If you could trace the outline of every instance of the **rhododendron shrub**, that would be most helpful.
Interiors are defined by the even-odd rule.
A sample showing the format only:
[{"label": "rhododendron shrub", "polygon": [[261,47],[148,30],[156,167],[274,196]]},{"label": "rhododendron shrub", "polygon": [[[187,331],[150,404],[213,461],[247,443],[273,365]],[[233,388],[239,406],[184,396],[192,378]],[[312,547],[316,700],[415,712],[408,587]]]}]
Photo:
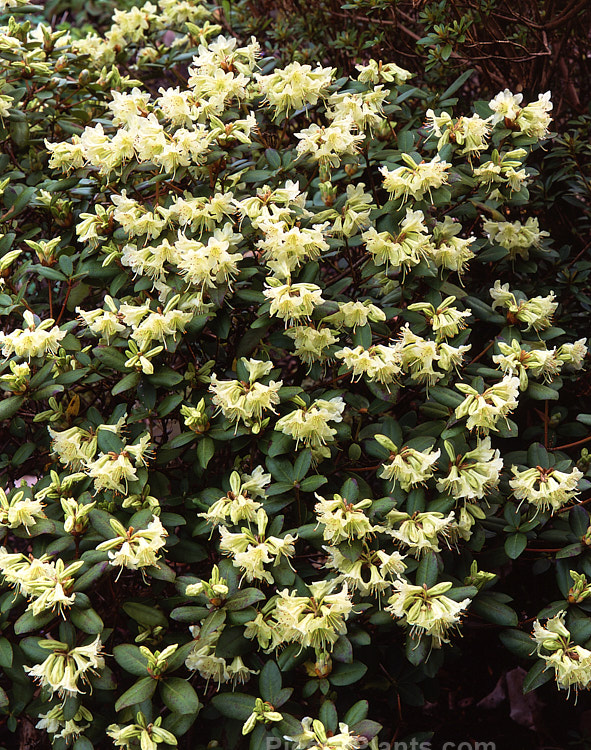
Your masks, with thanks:
[{"label": "rhododendron shrub", "polygon": [[[478,639],[470,623],[488,621],[517,658],[531,661],[526,690],[555,678],[558,689],[584,689],[591,684],[589,637],[589,518],[582,501],[590,460],[570,447],[586,438],[571,391],[585,365],[587,341],[561,325],[561,303],[547,274],[557,254],[541,216],[528,216],[528,187],[539,178],[527,161],[532,149],[552,147],[550,93],[528,100],[507,90],[469,112],[454,112],[453,85],[443,97],[415,87],[397,62],[366,61],[347,79],[330,66],[292,63],[282,68],[253,40],[239,40],[220,24],[221,14],[203,3],[162,1],[115,13],[106,35],[36,25],[15,14],[0,29],[1,82],[0,345],[1,485],[0,712],[12,733],[31,721],[58,749],[204,747],[213,740],[225,747],[265,748],[270,738],[306,747],[355,748],[396,729],[390,718],[398,701],[420,704],[460,635]],[[520,580],[544,575],[545,601],[510,603]]]}]

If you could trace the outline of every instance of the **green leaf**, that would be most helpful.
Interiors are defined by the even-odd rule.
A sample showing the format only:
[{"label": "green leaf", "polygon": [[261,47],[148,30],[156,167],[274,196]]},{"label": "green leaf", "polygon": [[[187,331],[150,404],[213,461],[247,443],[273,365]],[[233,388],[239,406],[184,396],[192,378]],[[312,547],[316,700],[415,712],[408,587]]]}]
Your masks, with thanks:
[{"label": "green leaf", "polygon": [[13,218],[25,208],[36,193],[36,187],[24,187],[18,196],[12,207],[13,211],[11,214],[11,218]]},{"label": "green leaf", "polygon": [[327,483],[328,479],[326,477],[319,475],[313,475],[305,478],[301,483],[300,487],[301,491],[307,492],[309,493],[313,492],[323,485]]},{"label": "green leaf", "polygon": [[56,268],[51,268],[48,266],[43,266],[38,263],[36,263],[31,266],[29,266],[28,271],[33,271],[39,276],[45,279],[51,279],[51,281],[66,281],[66,278],[63,273]]},{"label": "green leaf", "polygon": [[34,452],[36,447],[35,444],[29,442],[21,445],[19,447],[14,453],[12,457],[11,462],[13,466],[19,466],[23,464]]},{"label": "green leaf", "polygon": [[99,674],[91,677],[91,685],[98,690],[115,690],[117,686],[117,681],[113,672],[107,665],[101,669]]},{"label": "green leaf", "polygon": [[58,262],[61,269],[63,273],[67,276],[72,276],[74,268],[73,267],[73,262],[70,256],[65,255],[61,255]]},{"label": "green leaf", "polygon": [[538,442],[535,442],[530,445],[527,452],[527,461],[530,466],[540,466],[544,468],[549,468],[549,457],[548,452],[544,446]]},{"label": "green leaf", "polygon": [[489,305],[478,298],[467,296],[464,301],[466,305],[472,312],[474,316],[486,322],[502,326],[506,323],[506,319]]},{"label": "green leaf", "polygon": [[118,664],[127,672],[136,676],[147,676],[147,660],[142,654],[138,646],[131,644],[122,644],[114,647],[113,651],[113,655]]},{"label": "green leaf", "polygon": [[12,666],[13,658],[13,652],[12,647],[8,639],[4,637],[0,637],[0,666],[4,668],[9,668]]},{"label": "green leaf", "polygon": [[278,152],[274,149],[268,148],[265,152],[266,159],[269,164],[274,170],[278,170],[281,166],[281,158]]},{"label": "green leaf", "polygon": [[345,636],[340,636],[335,643],[333,649],[332,656],[336,661],[344,663],[352,663],[353,659],[353,651],[351,641]]},{"label": "green leaf", "polygon": [[94,585],[106,572],[110,572],[113,568],[107,560],[96,564],[78,578],[76,580],[73,587],[73,591],[78,592],[84,591]]},{"label": "green leaf", "polygon": [[586,532],[590,524],[590,519],[589,514],[582,506],[573,506],[568,513],[568,519],[571,530],[577,537],[581,538]]},{"label": "green leaf", "polygon": [[225,603],[225,608],[229,611],[235,611],[244,609],[266,598],[264,593],[258,589],[252,588],[247,588],[240,591],[228,598]]},{"label": "green leaf", "polygon": [[103,364],[107,367],[122,372],[126,372],[127,370],[125,363],[128,359],[121,352],[113,347],[104,347],[100,346],[94,348],[92,351],[93,355]]},{"label": "green leaf", "polygon": [[454,601],[459,602],[466,598],[474,598],[478,593],[478,589],[474,586],[459,586],[457,587],[453,587],[446,592],[446,596]]},{"label": "green leaf", "polygon": [[555,671],[547,665],[544,661],[539,660],[528,672],[523,681],[523,693],[525,694],[534,690],[552,679]]},{"label": "green leaf", "polygon": [[245,721],[252,713],[255,703],[255,697],[240,693],[220,693],[212,698],[211,703],[223,716],[241,721]]},{"label": "green leaf", "polygon": [[152,375],[148,375],[147,379],[149,383],[156,387],[171,388],[183,381],[183,376],[171,368],[166,366],[162,366],[156,369]]},{"label": "green leaf", "polygon": [[165,563],[160,560],[157,565],[154,565],[144,568],[145,572],[153,578],[171,583],[175,581],[176,575],[173,569]]},{"label": "green leaf", "polygon": [[215,445],[213,440],[209,437],[206,436],[201,438],[197,445],[197,457],[201,466],[206,469],[215,452]]},{"label": "green leaf", "polygon": [[203,623],[200,633],[200,637],[203,638],[219,629],[224,623],[226,618],[226,614],[225,610],[218,610],[211,613]]},{"label": "green leaf", "polygon": [[475,70],[474,69],[470,69],[463,72],[443,93],[439,95],[439,101],[443,101],[449,97],[461,88],[468,79],[474,74]]},{"label": "green leaf", "polygon": [[294,441],[287,435],[281,432],[273,431],[268,450],[268,456],[273,457],[287,453],[294,445]]},{"label": "green leaf", "polygon": [[484,619],[497,625],[508,627],[516,626],[518,622],[517,615],[515,611],[506,605],[500,602],[491,594],[481,593],[472,603],[470,610]]},{"label": "green leaf", "polygon": [[274,704],[276,698],[282,687],[282,680],[281,673],[277,665],[274,661],[269,660],[265,664],[260,672],[259,681],[259,689],[261,697],[272,704]]},{"label": "green leaf", "polygon": [[359,735],[365,737],[369,741],[379,733],[382,728],[382,725],[372,720],[365,719],[350,727],[352,731]]},{"label": "green leaf", "polygon": [[72,748],[72,750],[94,750],[94,746],[92,742],[87,738],[82,736],[77,739]]},{"label": "green leaf", "polygon": [[179,714],[194,714],[198,713],[200,706],[199,700],[197,694],[192,686],[187,680],[177,677],[168,677],[161,683],[160,690],[160,694],[165,705],[172,711]]},{"label": "green leaf", "polygon": [[268,746],[268,733],[266,728],[261,724],[257,724],[249,736],[249,741],[248,750],[267,750]]},{"label": "green leaf", "polygon": [[179,669],[193,649],[195,645],[195,641],[191,640],[178,648],[167,660],[167,671],[171,673]]},{"label": "green leaf", "polygon": [[285,703],[289,700],[293,692],[293,688],[284,688],[278,692],[275,698],[273,705],[277,708],[281,707]]},{"label": "green leaf", "polygon": [[205,607],[191,606],[181,606],[172,610],[170,614],[172,620],[179,622],[190,623],[192,624],[200,622],[208,615],[209,610]]},{"label": "green leaf", "polygon": [[327,730],[328,730],[334,734],[337,730],[338,724],[338,716],[336,708],[333,701],[325,700],[322,704],[319,711],[318,717]]},{"label": "green leaf", "polygon": [[20,635],[37,630],[39,630],[53,620],[57,616],[54,612],[46,610],[38,615],[34,615],[32,611],[29,610],[19,617],[14,626],[14,630],[15,634]]},{"label": "green leaf", "polygon": [[115,710],[120,711],[128,707],[133,706],[151,698],[155,692],[158,682],[151,677],[147,676],[139,680],[120,696],[115,705]]},{"label": "green leaf", "polygon": [[114,396],[136,387],[140,381],[140,373],[134,372],[125,376],[112,388],[111,393]]},{"label": "green leaf", "polygon": [[293,480],[299,482],[303,480],[310,468],[312,460],[311,449],[307,449],[299,454],[295,462],[293,469]]},{"label": "green leaf", "polygon": [[170,713],[164,720],[163,727],[175,735],[175,737],[182,737],[191,727],[196,720],[197,714],[182,714]]},{"label": "green leaf", "polygon": [[172,393],[162,399],[158,405],[157,410],[159,416],[162,417],[167,415],[173,411],[182,403],[183,399],[183,393]]},{"label": "green leaf", "polygon": [[428,657],[431,646],[431,639],[424,636],[422,637],[409,633],[406,640],[405,647],[405,651],[406,657],[410,663],[414,666],[424,663]]},{"label": "green leaf", "polygon": [[[252,650],[252,643],[244,637],[244,621],[238,620],[239,625],[235,626],[226,626],[218,639],[215,651],[215,655],[227,659],[231,659],[237,656],[242,656]],[[247,611],[251,613],[246,618],[247,621],[253,619],[252,610],[245,610],[230,616],[230,621],[233,622],[236,617],[239,617]]]},{"label": "green leaf", "polygon": [[429,550],[421,559],[416,572],[416,584],[421,586],[425,585],[429,588],[435,585],[437,581],[438,571],[438,562],[436,553],[432,550]]},{"label": "green leaf", "polygon": [[367,718],[369,708],[369,704],[367,700],[360,700],[349,709],[343,718],[343,722],[347,724],[349,727]]},{"label": "green leaf", "polygon": [[64,699],[63,708],[63,715],[65,720],[68,721],[72,720],[78,711],[80,706],[80,700],[75,696],[71,696]]},{"label": "green leaf", "polygon": [[465,397],[447,388],[439,386],[432,386],[429,390],[429,395],[436,401],[447,407],[454,409],[462,403]]},{"label": "green leaf", "polygon": [[407,153],[413,150],[414,144],[414,134],[407,130],[403,130],[397,134],[397,145],[399,150]]},{"label": "green leaf", "polygon": [[569,631],[571,632],[572,638],[576,643],[585,643],[591,636],[591,618],[584,616],[582,617],[574,617],[569,621],[568,626]]},{"label": "green leaf", "polygon": [[535,400],[559,400],[559,395],[558,391],[551,387],[530,381],[526,391],[526,395]]},{"label": "green leaf", "polygon": [[125,612],[133,619],[137,622],[146,627],[152,628],[157,626],[164,627],[168,625],[167,619],[163,612],[156,607],[134,602],[126,602],[122,607]]},{"label": "green leaf", "polygon": [[537,615],[537,619],[541,620],[553,617],[563,610],[566,610],[568,606],[568,602],[565,599],[552,602],[544,607]]},{"label": "green leaf", "polygon": [[348,664],[346,663],[340,663],[335,666],[332,672],[329,676],[329,680],[332,685],[339,686],[349,685],[359,681],[365,674],[367,670],[367,665],[357,661]]},{"label": "green leaf", "polygon": [[503,631],[499,634],[499,638],[505,647],[514,654],[521,658],[532,658],[532,652],[535,652],[535,643],[529,635],[517,629],[512,628]]},{"label": "green leaf", "polygon": [[365,349],[370,349],[372,342],[372,334],[371,327],[368,322],[365,326],[358,326],[352,336],[353,342],[356,346],[361,346]]},{"label": "green leaf", "polygon": [[69,618],[73,625],[85,633],[90,634],[100,634],[104,628],[104,623],[96,611],[92,608],[80,609],[74,606],[70,609]]},{"label": "green leaf", "polygon": [[562,548],[556,555],[556,560],[561,559],[577,557],[585,550],[585,546],[581,543],[575,543]]},{"label": "green leaf", "polygon": [[8,419],[16,414],[25,400],[25,396],[10,396],[1,400],[0,401],[0,421],[3,420]]},{"label": "green leaf", "polygon": [[510,559],[517,559],[525,549],[527,545],[527,537],[525,534],[518,532],[519,533],[510,534],[506,539],[504,545],[505,551]]}]

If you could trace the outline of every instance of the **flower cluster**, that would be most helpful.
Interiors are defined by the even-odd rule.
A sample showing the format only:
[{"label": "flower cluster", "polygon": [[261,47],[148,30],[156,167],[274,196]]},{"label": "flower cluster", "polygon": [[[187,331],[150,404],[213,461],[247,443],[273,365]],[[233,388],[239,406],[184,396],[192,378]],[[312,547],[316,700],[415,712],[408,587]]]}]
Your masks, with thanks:
[{"label": "flower cluster", "polygon": [[452,588],[452,584],[448,582],[442,582],[430,588],[410,584],[401,579],[394,582],[395,591],[389,600],[389,604],[386,608],[394,617],[400,618],[401,624],[410,628],[410,632],[419,638],[424,637],[430,637],[433,648],[440,648],[443,643],[449,642],[448,632],[452,629],[459,628],[460,616],[472,602],[469,597],[457,602],[444,594]]},{"label": "flower cluster", "polygon": [[403,197],[405,202],[410,195],[414,201],[421,201],[427,192],[431,196],[431,189],[436,189],[447,183],[448,172],[452,165],[444,161],[437,155],[429,162],[416,163],[409,155],[403,153],[402,158],[406,165],[392,170],[382,166],[380,170],[383,176],[383,185],[394,200]]},{"label": "flower cluster", "polygon": [[220,551],[232,556],[234,566],[240,569],[248,582],[255,580],[263,580],[270,584],[274,583],[273,575],[263,566],[272,562],[275,567],[280,564],[282,556],[288,559],[294,555],[297,537],[287,533],[283,538],[265,534],[269,518],[263,508],[259,508],[255,515],[256,533],[247,527],[243,527],[240,532],[231,532],[223,525],[219,525],[220,541]]},{"label": "flower cluster", "polygon": [[175,735],[171,732],[162,727],[162,717],[158,717],[153,721],[148,722],[142,712],[138,712],[135,723],[122,726],[115,724],[110,725],[106,731],[107,735],[112,739],[115,746],[129,750],[137,746],[138,740],[141,748],[149,748],[149,750],[155,750],[160,743],[176,746],[177,742]]},{"label": "flower cluster", "polygon": [[145,567],[158,566],[159,552],[165,545],[165,539],[168,535],[159,518],[153,517],[145,529],[136,531],[131,527],[127,529],[115,519],[111,519],[110,524],[116,536],[98,545],[97,550],[107,550],[111,565],[134,570]]},{"label": "flower cluster", "polygon": [[394,509],[388,513],[386,520],[387,524],[386,529],[389,535],[411,554],[418,558],[430,550],[440,552],[440,537],[449,545],[449,539],[456,526],[454,513],[450,512],[447,516],[439,512],[417,512],[411,515],[405,512]]},{"label": "flower cluster", "polygon": [[249,382],[234,380],[219,380],[215,372],[211,378],[210,390],[213,394],[212,403],[219,407],[226,418],[233,423],[244,422],[256,434],[268,423],[268,419],[263,418],[264,412],[269,411],[275,413],[274,405],[279,403],[279,390],[282,385],[282,381],[269,381],[268,385],[258,382],[259,378],[264,378],[269,375],[273,368],[273,363],[252,359],[248,360],[244,359],[244,365],[249,377]]},{"label": "flower cluster", "polygon": [[549,237],[549,232],[539,230],[539,223],[537,217],[529,217],[524,225],[519,221],[512,222],[504,221],[503,222],[488,220],[483,223],[483,228],[491,242],[497,243],[508,250],[510,259],[520,257],[526,260],[529,258],[529,250],[533,247],[539,247],[544,237]]},{"label": "flower cluster", "polygon": [[230,477],[230,491],[210,506],[207,512],[200,514],[211,523],[217,525],[223,524],[230,520],[232,524],[237,525],[242,521],[255,522],[257,511],[263,506],[259,500],[266,497],[265,487],[271,482],[271,474],[265,474],[262,466],[256,466],[251,475],[245,474],[241,475],[237,472],[233,472]]},{"label": "flower cluster", "polygon": [[338,572],[336,582],[344,582],[352,593],[356,591],[363,596],[380,596],[390,590],[395,577],[401,575],[406,569],[405,557],[398,551],[388,553],[381,549],[372,549],[365,545],[363,550],[357,559],[353,560],[341,553],[337,547],[323,547],[328,554],[325,566]]},{"label": "flower cluster", "polygon": [[39,640],[39,647],[51,652],[44,661],[32,667],[25,667],[27,674],[38,681],[43,688],[47,688],[52,696],[56,691],[60,697],[71,697],[84,692],[80,687],[80,683],[88,683],[91,675],[99,672],[105,665],[104,658],[101,654],[102,644],[99,635],[88,645],[71,648],[66,643],[50,639]]},{"label": "flower cluster", "polygon": [[191,650],[185,660],[185,666],[191,671],[198,671],[200,676],[208,682],[212,679],[218,683],[218,687],[223,683],[230,683],[234,685],[246,683],[253,674],[257,674],[256,670],[253,670],[246,666],[241,656],[236,656],[230,661],[216,654],[216,648],[220,637],[224,629],[224,624],[216,628],[207,633],[200,633],[200,626],[191,626],[190,630],[194,640]]},{"label": "flower cluster", "polygon": [[66,332],[60,329],[51,317],[41,322],[35,320],[33,313],[28,310],[22,315],[27,328],[15,329],[9,333],[0,332],[0,344],[2,348],[2,355],[7,358],[13,354],[20,358],[27,359],[43,357],[47,353],[57,354],[59,344],[66,335]]},{"label": "flower cluster", "polygon": [[539,94],[537,100],[522,107],[523,95],[519,94],[514,95],[509,89],[504,89],[488,103],[492,111],[491,123],[494,125],[502,121],[510,127],[514,122],[521,134],[541,139],[548,135],[548,127],[552,117],[548,114],[553,107],[550,97],[550,92]]},{"label": "flower cluster", "polygon": [[405,491],[424,483],[432,476],[436,467],[436,462],[441,454],[441,450],[431,451],[433,450],[421,451],[409,446],[404,446],[400,449],[386,436],[378,434],[375,439],[390,452],[390,458],[388,463],[384,464],[380,476],[384,479],[392,481],[393,487],[397,484]]},{"label": "flower cluster", "polygon": [[304,717],[301,722],[301,732],[285,738],[291,742],[297,743],[296,750],[356,750],[366,745],[366,738],[351,731],[346,723],[340,722],[337,733],[328,732],[321,720]]},{"label": "flower cluster", "polygon": [[301,440],[307,447],[311,447],[316,455],[327,457],[330,453],[325,445],[333,441],[336,434],[336,429],[330,426],[329,422],[338,423],[342,421],[345,404],[342,397],[338,396],[328,400],[324,399],[318,399],[309,406],[302,402],[300,406],[279,419],[276,423],[276,429],[291,437],[296,441],[296,446]]},{"label": "flower cluster", "polygon": [[335,494],[332,500],[326,500],[316,493],[317,503],[314,508],[319,524],[324,525],[323,534],[324,540],[334,545],[348,539],[362,539],[376,530],[364,511],[371,507],[372,501],[368,499],[355,503],[350,503],[339,495]]},{"label": "flower cluster", "polygon": [[456,384],[456,388],[466,395],[463,401],[455,410],[455,418],[460,419],[467,417],[466,428],[472,430],[476,428],[478,432],[485,435],[492,431],[499,430],[496,426],[499,419],[504,418],[518,405],[519,379],[515,377],[505,376],[501,381],[486,389],[481,393],[472,387],[461,383]]},{"label": "flower cluster", "polygon": [[553,668],[557,687],[568,691],[572,688],[576,690],[589,688],[591,684],[591,651],[579,645],[573,643],[570,631],[565,627],[565,613],[562,611],[547,620],[545,626],[542,626],[539,620],[535,620],[532,637],[535,642],[538,655],[546,662],[547,668]]},{"label": "flower cluster", "polygon": [[74,575],[83,565],[83,561],[75,561],[66,566],[61,558],[55,561],[47,554],[39,558],[30,558],[20,553],[9,553],[4,547],[0,547],[0,570],[6,583],[17,588],[18,592],[29,599],[28,609],[35,615],[55,610],[62,614],[74,603],[76,594],[71,592],[74,581]]},{"label": "flower cluster", "polygon": [[476,447],[462,454],[456,455],[453,446],[449,441],[445,441],[445,448],[450,460],[449,471],[447,475],[437,481],[437,490],[450,494],[454,499],[475,500],[484,498],[490,491],[497,487],[501,471],[503,467],[503,460],[498,449],[492,449],[490,436],[477,441]]},{"label": "flower cluster", "polygon": [[576,467],[570,472],[565,472],[552,468],[545,469],[539,466],[521,471],[515,465],[511,469],[514,476],[509,483],[516,499],[526,501],[541,511],[550,510],[554,512],[577,497],[579,491],[577,486],[584,474]]},{"label": "flower cluster", "polygon": [[28,530],[29,526],[35,524],[37,519],[46,518],[43,510],[45,506],[39,499],[32,499],[25,497],[24,491],[20,490],[14,493],[8,498],[4,490],[0,488],[0,525],[11,529],[23,526]]},{"label": "flower cluster", "polygon": [[510,292],[508,283],[501,285],[500,281],[496,280],[494,286],[489,291],[494,301],[492,308],[501,307],[507,309],[507,319],[510,324],[518,321],[527,324],[526,330],[534,329],[536,331],[544,330],[552,325],[552,317],[558,306],[553,292],[546,296],[539,296],[529,299],[518,300],[514,293]]},{"label": "flower cluster", "polygon": [[285,589],[279,592],[269,613],[265,616],[260,612],[255,619],[246,623],[245,638],[256,638],[263,649],[273,648],[282,643],[299,643],[301,648],[312,647],[319,653],[331,650],[339,636],[347,632],[346,621],[353,609],[351,596],[346,585],[336,592],[336,580],[315,582],[308,585],[310,596],[298,596],[296,592]]}]

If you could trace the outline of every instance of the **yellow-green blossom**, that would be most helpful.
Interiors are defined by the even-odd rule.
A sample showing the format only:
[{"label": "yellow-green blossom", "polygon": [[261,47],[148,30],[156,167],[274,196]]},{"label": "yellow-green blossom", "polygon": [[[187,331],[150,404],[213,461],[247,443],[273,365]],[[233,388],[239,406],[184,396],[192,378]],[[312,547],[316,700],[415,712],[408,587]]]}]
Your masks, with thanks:
[{"label": "yellow-green blossom", "polygon": [[318,501],[314,508],[318,523],[324,525],[323,538],[331,544],[335,545],[347,539],[361,539],[374,533],[380,527],[374,527],[364,511],[372,506],[372,501],[368,499],[362,500],[356,503],[350,502],[336,493],[331,500],[326,500],[315,492],[315,496]]},{"label": "yellow-green blossom", "polygon": [[509,483],[516,499],[526,501],[543,511],[551,509],[553,513],[569,502],[575,499],[579,493],[578,482],[583,477],[583,473],[575,467],[569,473],[550,468],[534,467],[521,471],[514,465],[511,470],[514,476]]},{"label": "yellow-green blossom", "polygon": [[457,383],[455,387],[467,396],[455,410],[456,419],[467,417],[466,427],[470,430],[476,429],[480,433],[486,435],[491,431],[497,431],[496,425],[499,419],[506,418],[511,411],[518,406],[519,382],[518,377],[505,376],[502,380],[480,393],[472,387],[462,383]]},{"label": "yellow-green blossom", "polygon": [[463,454],[456,454],[450,441],[445,441],[446,451],[450,460],[448,475],[438,480],[436,485],[438,490],[449,494],[456,499],[474,500],[483,498],[499,483],[499,474],[504,465],[499,450],[491,449],[491,441],[489,436],[481,440],[478,440],[475,448]]},{"label": "yellow-green blossom", "polygon": [[165,539],[168,535],[159,518],[153,516],[147,527],[136,531],[132,528],[127,529],[115,519],[111,519],[110,524],[117,536],[96,546],[98,550],[107,550],[111,565],[134,570],[145,567],[158,566],[159,552],[165,545]]},{"label": "yellow-green blossom", "polygon": [[100,655],[102,644],[99,635],[88,645],[71,648],[65,643],[50,639],[40,640],[38,646],[51,652],[43,662],[32,667],[24,666],[25,671],[53,694],[57,692],[60,696],[71,697],[84,692],[80,687],[80,683],[88,683],[90,675],[95,674],[104,667],[104,658]]},{"label": "yellow-green blossom", "polygon": [[412,515],[394,509],[388,513],[386,520],[388,533],[404,547],[408,548],[409,553],[418,558],[426,552],[432,550],[436,552],[440,551],[440,538],[447,542],[453,530],[455,522],[453,511],[446,516],[439,512],[416,512]]},{"label": "yellow-green blossom", "polygon": [[420,484],[424,484],[433,474],[436,468],[436,463],[441,453],[439,449],[435,451],[429,450],[422,452],[411,447],[403,446],[400,450],[386,435],[376,434],[375,439],[390,452],[389,462],[384,464],[379,476],[384,479],[392,481],[392,487],[399,485],[406,492]]},{"label": "yellow-green blossom", "polygon": [[396,592],[389,598],[389,604],[385,609],[395,617],[401,619],[403,624],[409,627],[411,634],[420,637],[427,636],[432,638],[432,644],[434,648],[440,648],[443,643],[449,642],[449,630],[459,628],[460,616],[471,603],[471,598],[466,598],[457,602],[444,595],[452,587],[452,583],[442,582],[430,588],[412,585],[399,578],[393,585]]}]

